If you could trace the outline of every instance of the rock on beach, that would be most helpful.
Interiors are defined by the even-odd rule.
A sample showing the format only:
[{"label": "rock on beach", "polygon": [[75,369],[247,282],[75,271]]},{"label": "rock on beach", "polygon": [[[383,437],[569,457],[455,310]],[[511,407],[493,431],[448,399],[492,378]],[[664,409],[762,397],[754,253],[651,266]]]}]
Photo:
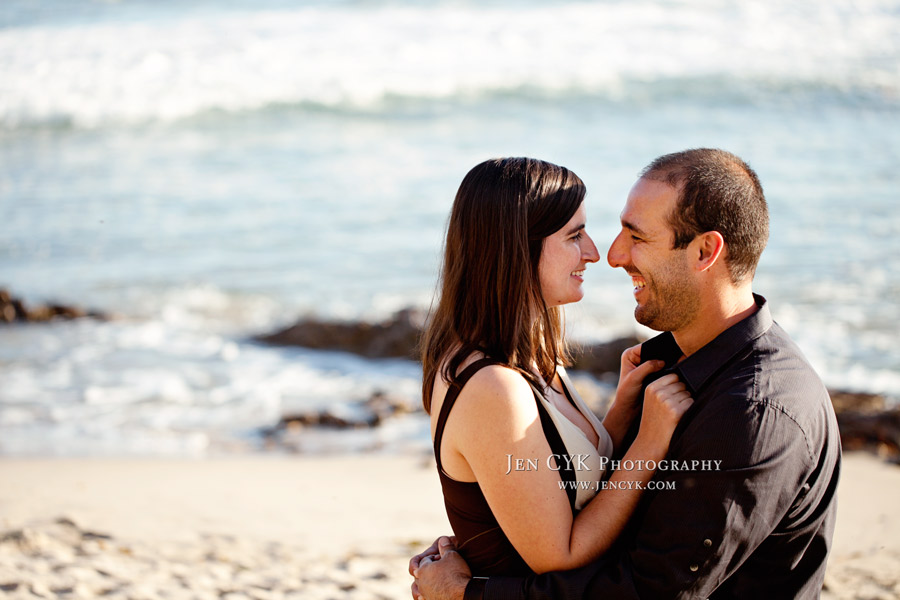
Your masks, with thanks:
[{"label": "rock on beach", "polygon": [[406,309],[398,312],[389,319],[379,323],[370,323],[362,321],[325,321],[312,318],[302,319],[292,326],[269,334],[257,336],[255,340],[275,345],[299,346],[315,349],[344,351],[372,358],[400,357],[414,359],[424,321],[424,314],[414,309]]},{"label": "rock on beach", "polygon": [[840,430],[842,446],[845,451],[866,450],[874,453],[893,462],[900,464],[900,406],[889,407],[884,396],[876,394],[855,393],[832,391],[831,395]]},{"label": "rock on beach", "polygon": [[93,311],[70,305],[53,303],[28,307],[23,300],[12,296],[8,290],[0,288],[0,323],[27,322],[44,322],[56,319],[71,319],[89,317],[101,319],[108,319],[107,315],[97,311]]},{"label": "rock on beach", "polygon": [[[303,318],[290,327],[255,337],[257,341],[275,345],[297,346],[315,349],[344,351],[372,358],[387,358],[396,357],[418,359],[418,348],[427,316],[420,309],[408,308],[399,311],[389,318],[379,323],[371,323],[364,321],[331,321],[312,318]],[[640,342],[636,337],[631,336],[601,343],[580,345],[573,368],[597,375],[608,373],[618,373],[622,351]]]}]

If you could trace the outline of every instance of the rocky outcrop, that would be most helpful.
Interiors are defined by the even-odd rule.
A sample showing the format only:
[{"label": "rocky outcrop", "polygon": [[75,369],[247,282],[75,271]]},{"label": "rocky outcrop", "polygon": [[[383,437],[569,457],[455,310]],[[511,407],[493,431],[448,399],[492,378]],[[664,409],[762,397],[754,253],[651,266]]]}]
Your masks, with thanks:
[{"label": "rocky outcrop", "polygon": [[107,315],[94,311],[90,311],[74,306],[59,304],[51,304],[29,307],[20,299],[14,297],[5,289],[0,289],[0,323],[27,322],[44,322],[56,319],[70,319],[88,317],[106,319]]},{"label": "rocky outcrop", "polygon": [[289,328],[268,335],[256,336],[256,340],[275,345],[299,346],[316,349],[345,351],[372,358],[391,357],[416,358],[416,350],[425,316],[419,311],[412,309],[407,309],[398,312],[389,319],[380,323],[322,321],[311,318],[304,319]]},{"label": "rocky outcrop", "polygon": [[[255,340],[275,345],[298,346],[315,349],[344,351],[372,358],[402,357],[418,359],[418,346],[425,320],[424,312],[416,309],[408,308],[395,313],[392,317],[379,323],[370,323],[362,321],[324,321],[306,317],[288,328],[269,334],[257,336]],[[577,358],[573,368],[597,375],[605,373],[618,373],[621,354],[627,348],[640,342],[636,337],[626,337],[603,343],[584,345],[576,352]]]},{"label": "rocky outcrop", "polygon": [[831,395],[839,426],[842,444],[844,451],[863,450],[871,451],[893,462],[900,463],[900,407],[887,407],[886,398],[882,395],[833,391]]},{"label": "rocky outcrop", "polygon": [[366,400],[346,405],[340,405],[310,412],[284,415],[276,425],[263,433],[267,436],[273,436],[285,430],[295,430],[309,426],[319,426],[340,429],[355,429],[376,427],[390,417],[422,410],[420,405],[405,398],[377,390]]}]

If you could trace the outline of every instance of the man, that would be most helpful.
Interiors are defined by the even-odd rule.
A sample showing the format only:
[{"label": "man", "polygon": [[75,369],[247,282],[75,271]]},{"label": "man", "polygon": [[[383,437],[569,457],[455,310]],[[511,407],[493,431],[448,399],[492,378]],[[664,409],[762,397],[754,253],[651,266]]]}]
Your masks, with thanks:
[{"label": "man", "polygon": [[622,228],[609,250],[608,263],[632,275],[637,321],[664,333],[643,344],[641,360],[663,359],[667,366],[660,374],[676,372],[696,401],[675,432],[667,459],[680,470],[658,470],[658,489],[645,491],[638,512],[614,549],[596,561],[579,569],[520,578],[473,578],[449,538],[440,538],[433,546],[410,561],[414,596],[421,594],[428,600],[623,598],[818,598],[835,521],[840,452],[838,428],[826,389],[793,342],[772,319],[765,299],[752,293],[751,280],[768,236],[768,211],[756,173],[738,157],[720,150],[698,149],[662,156],[649,165],[631,190],[621,217]]}]

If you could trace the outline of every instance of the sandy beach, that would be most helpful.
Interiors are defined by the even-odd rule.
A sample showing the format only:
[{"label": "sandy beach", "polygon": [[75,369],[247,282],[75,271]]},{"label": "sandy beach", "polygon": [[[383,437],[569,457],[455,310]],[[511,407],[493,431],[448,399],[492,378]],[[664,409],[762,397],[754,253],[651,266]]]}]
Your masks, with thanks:
[{"label": "sandy beach", "polygon": [[[0,459],[0,595],[11,598],[252,598],[256,599],[407,598],[409,579],[405,569],[409,555],[449,530],[433,465],[424,458],[386,456],[292,457],[229,458],[200,460],[126,459]],[[838,524],[823,599],[900,598],[900,518],[895,503],[900,494],[900,468],[868,455],[848,454],[845,459],[840,491]]]}]

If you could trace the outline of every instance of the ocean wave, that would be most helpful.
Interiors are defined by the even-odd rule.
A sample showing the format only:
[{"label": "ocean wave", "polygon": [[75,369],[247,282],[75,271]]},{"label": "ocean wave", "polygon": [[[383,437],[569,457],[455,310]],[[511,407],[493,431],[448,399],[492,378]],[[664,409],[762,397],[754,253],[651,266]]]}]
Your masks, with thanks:
[{"label": "ocean wave", "polygon": [[[2,348],[12,349],[2,355],[4,387],[0,391],[0,455],[13,454],[157,454],[191,455],[231,448],[243,450],[256,448],[256,431],[276,425],[283,415],[337,407],[341,409],[382,389],[416,403],[420,368],[413,361],[387,360],[371,361],[344,353],[268,348],[244,339],[195,327],[197,321],[163,313],[158,319],[123,318],[105,321],[87,319],[0,329]],[[188,309],[196,298],[187,298]]]},{"label": "ocean wave", "polygon": [[343,5],[280,10],[172,15],[140,21],[20,26],[0,31],[0,127],[7,130],[39,126],[89,127],[178,120],[212,112],[238,113],[276,107],[297,107],[373,111],[389,110],[399,102],[444,100],[459,101],[507,96],[541,99],[581,96],[619,102],[656,101],[672,94],[729,101],[809,93],[882,102],[894,107],[900,98],[900,43],[894,33],[900,26],[898,2],[780,4],[755,2],[734,5],[723,0],[693,4],[655,1],[504,8],[459,5],[354,7]]}]

